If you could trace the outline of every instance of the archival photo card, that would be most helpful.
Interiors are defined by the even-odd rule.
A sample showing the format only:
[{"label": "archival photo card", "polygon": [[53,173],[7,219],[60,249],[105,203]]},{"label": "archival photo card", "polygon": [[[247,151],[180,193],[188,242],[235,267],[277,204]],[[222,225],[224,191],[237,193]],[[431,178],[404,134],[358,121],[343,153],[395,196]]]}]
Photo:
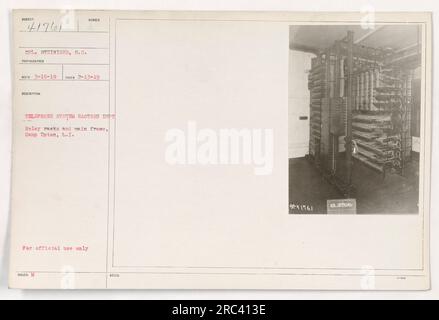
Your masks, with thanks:
[{"label": "archival photo card", "polygon": [[202,289],[427,290],[430,286],[429,237],[431,113],[431,14],[424,13],[164,12],[160,11],[14,10],[13,15],[13,132],[11,210],[12,215],[9,278],[10,288],[61,289]]}]

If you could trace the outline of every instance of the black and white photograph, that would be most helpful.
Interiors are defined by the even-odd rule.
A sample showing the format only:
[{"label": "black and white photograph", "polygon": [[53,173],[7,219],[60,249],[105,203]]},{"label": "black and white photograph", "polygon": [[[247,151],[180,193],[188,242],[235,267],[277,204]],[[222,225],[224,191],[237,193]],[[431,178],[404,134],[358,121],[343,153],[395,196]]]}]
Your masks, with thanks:
[{"label": "black and white photograph", "polygon": [[418,214],[421,140],[422,62],[422,25],[414,23],[400,24],[388,24],[371,25],[290,25],[289,37],[289,214]]}]

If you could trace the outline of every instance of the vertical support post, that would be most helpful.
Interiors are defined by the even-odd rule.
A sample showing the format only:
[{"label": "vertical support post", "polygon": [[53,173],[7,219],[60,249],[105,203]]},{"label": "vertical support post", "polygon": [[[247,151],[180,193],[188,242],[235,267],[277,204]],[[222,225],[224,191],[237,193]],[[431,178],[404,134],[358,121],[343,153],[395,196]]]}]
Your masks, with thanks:
[{"label": "vertical support post", "polygon": [[[331,108],[335,108],[338,106],[340,96],[341,96],[340,92],[341,70],[340,65],[341,61],[340,48],[340,42],[336,40],[334,48],[335,59],[334,72],[334,100],[335,104],[330,104]],[[330,132],[331,146],[331,174],[335,176],[337,168],[338,144],[338,136]],[[337,109],[333,110],[331,109],[331,117],[339,117]]]},{"label": "vertical support post", "polygon": [[335,59],[334,78],[335,83],[334,85],[334,89],[335,95],[334,93],[334,98],[339,98],[340,96],[340,80],[341,82],[340,75],[340,45],[339,41],[336,41],[335,44],[334,49]]},{"label": "vertical support post", "polygon": [[331,75],[331,50],[327,49],[325,52],[326,62],[325,70],[326,74],[325,78],[326,80],[325,95],[322,101],[322,109],[321,116],[322,122],[321,135],[321,139],[323,146],[323,150],[324,169],[326,172],[330,171],[331,148],[330,131],[330,106],[331,90],[333,86]]},{"label": "vertical support post", "polygon": [[347,128],[345,144],[346,153],[347,171],[347,195],[349,196],[351,190],[352,178],[352,168],[353,164],[352,159],[352,118],[353,100],[352,93],[353,71],[353,31],[348,31],[347,38]]}]

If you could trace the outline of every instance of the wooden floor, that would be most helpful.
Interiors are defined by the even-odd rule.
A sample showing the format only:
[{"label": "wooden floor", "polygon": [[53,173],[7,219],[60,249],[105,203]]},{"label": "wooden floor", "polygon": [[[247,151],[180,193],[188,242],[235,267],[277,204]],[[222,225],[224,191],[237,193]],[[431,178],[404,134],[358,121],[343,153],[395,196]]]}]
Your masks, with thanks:
[{"label": "wooden floor", "polygon": [[[410,163],[407,163],[404,176],[389,172],[383,180],[382,174],[356,161],[353,168],[352,179],[353,184],[356,190],[357,214],[418,214],[419,162],[413,159]],[[289,160],[289,191],[290,213],[307,214],[326,214],[327,199],[340,199],[344,198],[339,192],[337,188],[326,180],[314,165],[304,158],[297,158]],[[311,211],[301,210],[296,207],[300,205],[305,205],[313,209]],[[344,174],[345,170],[340,170],[340,175]],[[340,166],[344,165],[340,162]]]}]

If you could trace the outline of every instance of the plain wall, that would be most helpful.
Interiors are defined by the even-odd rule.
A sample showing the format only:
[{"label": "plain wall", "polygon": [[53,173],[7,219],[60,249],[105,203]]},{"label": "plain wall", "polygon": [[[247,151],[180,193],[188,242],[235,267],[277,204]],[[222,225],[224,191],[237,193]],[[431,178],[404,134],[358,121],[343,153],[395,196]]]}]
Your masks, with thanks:
[{"label": "plain wall", "polygon": [[[315,55],[311,53],[303,52],[294,50],[290,50],[289,57],[289,120],[289,158],[294,158],[303,157],[308,153],[309,143],[309,113],[310,95],[308,87],[308,73],[311,67],[311,60]],[[308,117],[307,120],[301,120],[298,118],[304,116]]]}]

